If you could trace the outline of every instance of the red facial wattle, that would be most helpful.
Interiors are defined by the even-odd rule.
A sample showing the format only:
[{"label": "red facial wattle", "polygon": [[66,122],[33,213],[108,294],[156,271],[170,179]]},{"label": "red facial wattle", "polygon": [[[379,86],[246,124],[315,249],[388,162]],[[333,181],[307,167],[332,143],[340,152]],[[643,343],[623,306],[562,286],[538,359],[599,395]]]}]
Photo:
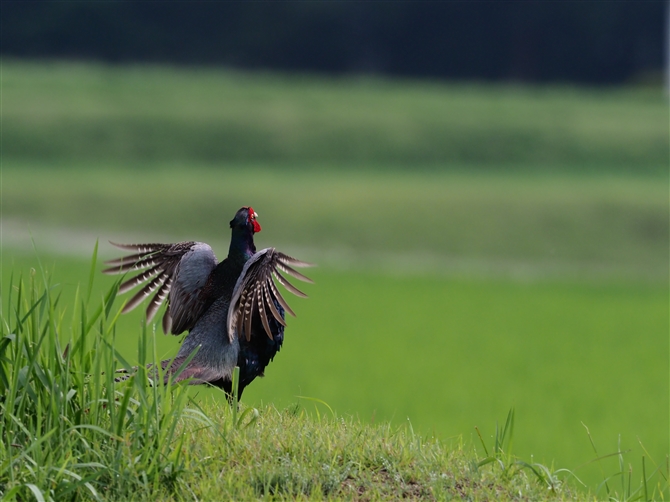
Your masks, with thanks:
[{"label": "red facial wattle", "polygon": [[261,227],[259,223],[257,221],[258,214],[254,211],[252,207],[248,207],[248,221],[252,224],[254,233],[257,233],[261,231]]}]

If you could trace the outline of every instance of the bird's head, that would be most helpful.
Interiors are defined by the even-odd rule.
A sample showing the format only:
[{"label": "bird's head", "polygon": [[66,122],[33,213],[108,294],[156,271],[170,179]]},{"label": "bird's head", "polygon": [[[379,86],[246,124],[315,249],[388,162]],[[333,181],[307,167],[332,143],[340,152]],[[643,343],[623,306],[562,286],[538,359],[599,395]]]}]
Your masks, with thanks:
[{"label": "bird's head", "polygon": [[230,223],[230,227],[233,228],[248,229],[253,234],[261,231],[261,227],[257,220],[258,214],[254,211],[252,207],[242,207],[237,212],[235,216]]}]

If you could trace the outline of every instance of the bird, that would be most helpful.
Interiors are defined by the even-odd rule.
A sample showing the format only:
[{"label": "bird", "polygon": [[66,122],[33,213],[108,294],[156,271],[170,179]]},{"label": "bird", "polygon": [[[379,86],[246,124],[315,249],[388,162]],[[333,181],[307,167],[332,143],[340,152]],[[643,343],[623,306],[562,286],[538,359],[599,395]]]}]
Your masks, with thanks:
[{"label": "bird", "polygon": [[161,362],[166,381],[172,375],[175,382],[190,379],[190,384],[206,384],[223,389],[230,400],[233,394],[232,375],[235,366],[239,366],[238,400],[246,387],[257,377],[262,377],[267,366],[281,348],[284,338],[285,312],[295,316],[273,280],[298,297],[308,296],[290,283],[286,275],[310,283],[314,282],[294,268],[314,266],[289,256],[271,247],[256,251],[254,235],[261,231],[257,213],[248,205],[238,210],[230,222],[231,239],[227,258],[219,262],[209,244],[193,241],[164,244],[110,244],[132,253],[106,262],[105,274],[139,273],[119,284],[119,295],[142,285],[141,289],[123,306],[122,313],[130,312],[154,292],[146,308],[146,323],[151,322],[162,304],[168,303],[162,319],[163,333],[177,335],[188,331],[175,357]]}]

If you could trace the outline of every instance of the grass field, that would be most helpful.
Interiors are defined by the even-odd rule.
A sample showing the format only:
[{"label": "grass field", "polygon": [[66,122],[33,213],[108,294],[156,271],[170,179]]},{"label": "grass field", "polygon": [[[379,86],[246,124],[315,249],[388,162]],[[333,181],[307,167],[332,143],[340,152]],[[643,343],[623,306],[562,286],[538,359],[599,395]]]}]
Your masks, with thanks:
[{"label": "grass field", "polygon": [[[287,407],[301,395],[323,399],[340,412],[375,421],[410,419],[417,430],[446,439],[461,436],[475,446],[474,425],[491,434],[491,426],[513,406],[517,409],[516,453],[545,463],[573,469],[595,457],[582,422],[590,428],[601,454],[617,451],[620,434],[622,447],[633,448],[628,461],[638,463],[643,453],[638,438],[656,461],[662,460],[668,440],[668,313],[667,266],[663,261],[663,234],[650,233],[652,245],[633,244],[629,249],[609,249],[608,238],[624,244],[639,230],[634,224],[611,228],[611,215],[586,223],[602,238],[579,239],[586,232],[570,212],[562,213],[572,244],[550,257],[538,252],[538,236],[517,242],[516,252],[496,258],[491,247],[505,229],[486,225],[486,217],[474,211],[495,184],[492,179],[456,178],[461,187],[461,214],[470,214],[470,223],[452,229],[450,219],[415,211],[437,186],[430,180],[414,180],[414,201],[407,194],[402,206],[385,201],[363,212],[386,249],[352,239],[343,222],[333,223],[332,214],[345,215],[357,205],[355,196],[327,200],[313,212],[296,210],[298,224],[270,195],[249,197],[268,202],[267,210],[256,204],[264,229],[257,239],[261,246],[284,242],[292,252],[323,264],[310,272],[318,284],[309,288],[310,300],[294,302],[299,318],[291,321],[285,347],[267,372],[268,377],[249,387],[244,402],[258,407],[265,402]],[[158,172],[165,188],[154,193],[166,195],[164,203],[158,196],[142,211],[129,204],[144,204],[139,197],[128,197],[128,203],[115,202],[115,186],[131,186],[143,194],[142,177],[117,169],[107,183],[101,173],[62,176],[35,169],[5,176],[5,186],[15,183],[5,198],[6,208],[19,198],[28,206],[54,204],[41,210],[46,222],[27,211],[13,213],[39,225],[32,234],[45,269],[53,270],[55,282],[62,282],[66,299],[87,278],[89,255],[96,238],[141,239],[143,227],[149,236],[171,237],[167,222],[180,221],[176,239],[193,237],[217,244],[216,253],[225,254],[226,222],[205,220],[214,229],[185,227],[187,220],[198,222],[213,202],[189,204],[181,223],[170,190],[171,183],[190,194],[187,200],[206,201],[210,186],[186,182],[186,177],[173,172]],[[537,209],[494,215],[514,228],[516,214],[530,215],[525,224],[542,230],[537,214],[578,198],[580,192],[558,188],[575,184],[588,193],[588,183],[597,188],[590,203],[602,196],[619,215],[629,207],[646,206],[647,215],[662,231],[663,195],[657,192],[656,180],[577,179],[541,180],[506,178],[497,182],[501,192],[519,205]],[[348,189],[378,200],[393,196],[392,187],[408,183],[404,176],[387,174],[383,182],[358,181]],[[309,207],[315,181],[336,182],[325,175],[292,175],[296,188],[288,193],[294,208]],[[126,357],[133,359],[141,315],[137,314],[119,320],[118,345]],[[444,233],[451,231],[468,242],[478,260],[459,260],[459,252],[439,253]],[[37,266],[33,251],[20,253],[4,246],[4,272]],[[425,247],[401,239],[393,219],[404,211],[418,222],[413,230],[408,222],[399,225]],[[601,475],[599,465],[591,464],[575,471],[593,487]],[[174,354],[180,339],[157,335],[161,357]],[[255,173],[254,190],[272,192],[276,181]],[[30,187],[31,173],[60,198],[54,199]],[[68,222],[76,216],[78,224],[46,234],[40,226]],[[477,223],[489,230],[476,241],[466,230]],[[436,195],[427,206],[449,216]],[[117,226],[114,206],[129,213]],[[99,276],[100,292],[110,286],[111,278]],[[31,245],[11,234],[11,227],[4,240]],[[98,202],[89,205],[78,202],[78,193]],[[113,257],[112,247],[101,242],[101,253]],[[66,252],[62,256],[49,254],[50,244]],[[329,232],[318,230],[321,217]],[[89,232],[94,226],[111,230]],[[287,236],[297,236],[292,246]]]},{"label": "grass field", "polygon": [[231,161],[300,164],[349,163],[366,169],[375,166],[409,169],[423,164],[439,170],[446,164],[486,165],[504,173],[511,167],[530,164],[539,171],[562,169],[579,172],[602,169],[664,173],[668,160],[668,126],[666,101],[660,89],[621,90],[579,89],[567,86],[525,87],[517,85],[447,84],[440,82],[409,82],[369,78],[323,78],[301,75],[248,74],[231,71],[138,66],[130,67],[53,63],[27,63],[3,61],[3,157],[29,157],[51,162],[56,158],[67,160],[165,161],[210,162]]},{"label": "grass field", "polygon": [[[319,500],[412,498],[443,500],[457,498],[477,500],[494,499],[571,500],[574,492],[551,467],[518,461],[511,451],[514,414],[510,411],[502,429],[491,442],[482,440],[483,454],[477,454],[461,440],[455,445],[416,434],[410,425],[370,424],[357,418],[339,415],[321,401],[323,413],[307,413],[297,403],[281,410],[271,404],[254,408],[234,403],[222,406],[220,393],[208,400],[188,398],[190,387],[167,382],[159,386],[148,385],[144,362],[159,357],[145,328],[137,338],[138,372],[119,383],[107,369],[116,365],[130,366],[116,350],[115,323],[121,308],[112,304],[115,287],[105,292],[105,306],[90,298],[93,274],[79,292],[78,300],[69,303],[71,323],[67,321],[59,289],[49,287],[50,277],[34,273],[23,280],[13,281],[0,331],[0,427],[0,494],[3,500],[209,500],[228,499]],[[648,496],[664,492],[651,485],[654,477],[637,487],[629,480],[613,493]]]},{"label": "grass field", "polygon": [[437,173],[363,172],[333,168],[324,172],[276,171],[258,166],[233,165],[217,168],[190,164],[121,166],[102,162],[94,165],[83,163],[58,168],[38,163],[7,160],[3,178],[3,209],[7,228],[28,228],[27,222],[44,232],[49,226],[94,231],[90,236],[101,236],[103,228],[107,238],[153,238],[204,239],[227,246],[229,217],[242,205],[253,204],[267,224],[259,239],[261,244],[289,246],[338,264],[366,261],[373,267],[393,267],[431,270],[431,266],[461,270],[528,269],[542,275],[628,275],[666,280],[668,228],[666,178],[628,175],[552,175]]},{"label": "grass field", "polygon": [[[253,204],[264,230],[256,237],[259,247],[274,246],[320,265],[309,272],[317,284],[307,287],[310,299],[292,301],[299,318],[290,320],[285,346],[262,378],[245,391],[244,403],[254,406],[270,403],[286,408],[304,395],[324,400],[340,414],[352,414],[364,421],[403,423],[408,419],[420,433],[479,447],[474,425],[488,438],[512,406],[518,416],[513,450],[523,458],[572,469],[594,492],[600,480],[619,469],[619,457],[583,465],[596,457],[583,424],[588,425],[600,455],[631,449],[624,458],[639,480],[642,456],[663,465],[669,447],[668,236],[667,117],[652,94],[636,91],[495,88],[367,81],[337,81],[157,69],[16,65],[3,72],[4,145],[2,180],[2,287],[5,292],[10,274],[37,268],[37,258],[62,287],[64,306],[87,277],[96,238],[105,258],[116,254],[106,241],[195,239],[210,242],[221,259],[227,250],[228,220],[239,206]],[[117,344],[125,357],[134,358],[141,312],[119,319]],[[264,144],[262,128],[287,138],[269,141],[274,150],[239,157],[232,149]],[[217,150],[206,134],[199,145],[194,139],[205,129],[212,138],[224,137],[228,126],[247,136]],[[506,131],[508,147],[475,153],[483,137],[502,138],[495,131]],[[180,339],[157,335],[160,357],[174,354]],[[133,125],[157,134],[146,139],[146,152],[137,153]],[[456,128],[463,133],[462,150],[440,140]],[[336,132],[359,135],[362,127],[367,150],[355,155],[355,141]],[[311,152],[327,138],[344,146],[340,158],[336,147]],[[330,125],[327,119],[338,102],[350,107]],[[411,131],[413,122],[422,126],[403,143],[392,131]],[[439,139],[425,144],[423,127],[441,131]],[[95,295],[110,287],[111,278],[98,276]],[[216,98],[222,90],[235,96],[235,104]],[[202,389],[195,391],[204,401],[219,395]],[[378,153],[399,142],[394,154]],[[428,150],[415,166],[408,160]],[[528,152],[516,142],[527,138]]]}]

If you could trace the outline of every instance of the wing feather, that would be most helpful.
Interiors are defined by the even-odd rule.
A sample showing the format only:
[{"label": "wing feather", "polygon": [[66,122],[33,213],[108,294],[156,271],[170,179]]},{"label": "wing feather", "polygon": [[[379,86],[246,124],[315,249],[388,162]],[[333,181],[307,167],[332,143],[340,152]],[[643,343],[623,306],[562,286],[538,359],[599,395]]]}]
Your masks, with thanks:
[{"label": "wing feather", "polygon": [[150,302],[146,310],[147,322],[151,322],[156,313],[163,302],[167,296],[170,290],[172,282],[171,278],[163,276],[164,283],[160,287]]},{"label": "wing feather", "polygon": [[[154,291],[158,288],[162,286],[166,279],[165,275],[160,275],[154,279],[133,296],[123,308],[122,313],[126,313],[132,311],[138,305],[147,297]],[[149,320],[149,312],[147,309],[147,320]]]},{"label": "wing feather", "polygon": [[[305,262],[294,258],[283,253],[277,252],[279,258],[284,264],[291,265],[296,267],[303,268],[314,267],[315,265],[311,263]],[[310,278],[307,282],[314,283]]]},{"label": "wing feather", "polygon": [[257,303],[260,316],[264,329],[268,337],[272,340],[273,336],[269,324],[265,310],[265,305],[263,301],[263,288],[262,284],[257,287],[256,291]]},{"label": "wing feather", "polygon": [[304,275],[300,273],[293,268],[284,263],[280,260],[277,265],[278,269],[290,275],[295,278],[308,283],[313,283],[313,281]]},{"label": "wing feather", "polygon": [[282,326],[286,326],[286,323],[283,317],[279,312],[276,307],[272,298],[269,293],[267,284],[263,284],[263,289],[265,301],[271,311],[273,316]]},{"label": "wing feather", "polygon": [[270,279],[267,283],[271,293],[278,302],[284,309],[287,313],[288,312],[291,316],[296,317],[295,313],[290,307],[279,291],[274,283]]},{"label": "wing feather", "polygon": [[168,307],[163,317],[162,326],[165,333],[179,334],[184,331],[191,329],[204,312],[207,302],[207,282],[212,271],[217,266],[216,258],[210,246],[199,242],[190,241],[171,244],[111,244],[134,253],[106,262],[110,267],[102,271],[107,274],[121,274],[141,270],[142,272],[119,285],[119,293],[123,294],[140,285],[145,284],[128,302],[123,309],[123,313],[129,312],[138,306],[143,300],[156,291],[146,309],[147,321],[151,321],[162,304],[167,300]]},{"label": "wing feather", "polygon": [[103,270],[103,273],[108,274],[117,274],[126,272],[131,271],[140,270],[149,267],[154,267],[157,263],[154,255],[147,256],[143,254],[143,257],[135,261],[127,261],[126,263]]},{"label": "wing feather", "polygon": [[156,252],[162,250],[167,246],[172,246],[169,244],[156,243],[134,244],[127,244],[117,243],[110,241],[110,245],[111,244],[118,248],[132,251],[136,251],[141,254],[144,254]]},{"label": "wing feather", "polygon": [[289,282],[278,270],[274,270],[274,275],[278,282],[288,290],[297,296],[305,298],[308,296],[303,292],[298,289]]},{"label": "wing feather", "polygon": [[158,273],[162,272],[161,266],[156,266],[126,281],[119,286],[119,294],[123,294],[129,291],[134,288],[138,285],[148,280]]},{"label": "wing feather", "polygon": [[248,342],[251,337],[251,319],[254,307],[255,296],[252,292],[249,296],[247,304],[244,308],[244,314],[243,319],[245,335]]},{"label": "wing feather", "polygon": [[114,269],[116,265],[117,266],[125,265],[129,263],[135,263],[141,259],[146,253],[135,253],[137,254],[127,255],[116,259],[105,261],[104,263]]},{"label": "wing feather", "polygon": [[297,271],[292,267],[306,267],[312,265],[278,252],[273,248],[268,248],[258,252],[249,259],[245,265],[235,286],[228,313],[228,333],[231,343],[235,337],[243,333],[248,341],[257,332],[251,324],[257,313],[263,330],[269,338],[273,339],[268,316],[268,310],[279,324],[286,326],[283,314],[279,310],[275,302],[291,315],[296,316],[274,283],[275,280],[291,293],[301,297],[308,296],[292,285],[286,277],[281,274],[281,271],[292,277],[305,282],[314,282],[310,279]]}]

